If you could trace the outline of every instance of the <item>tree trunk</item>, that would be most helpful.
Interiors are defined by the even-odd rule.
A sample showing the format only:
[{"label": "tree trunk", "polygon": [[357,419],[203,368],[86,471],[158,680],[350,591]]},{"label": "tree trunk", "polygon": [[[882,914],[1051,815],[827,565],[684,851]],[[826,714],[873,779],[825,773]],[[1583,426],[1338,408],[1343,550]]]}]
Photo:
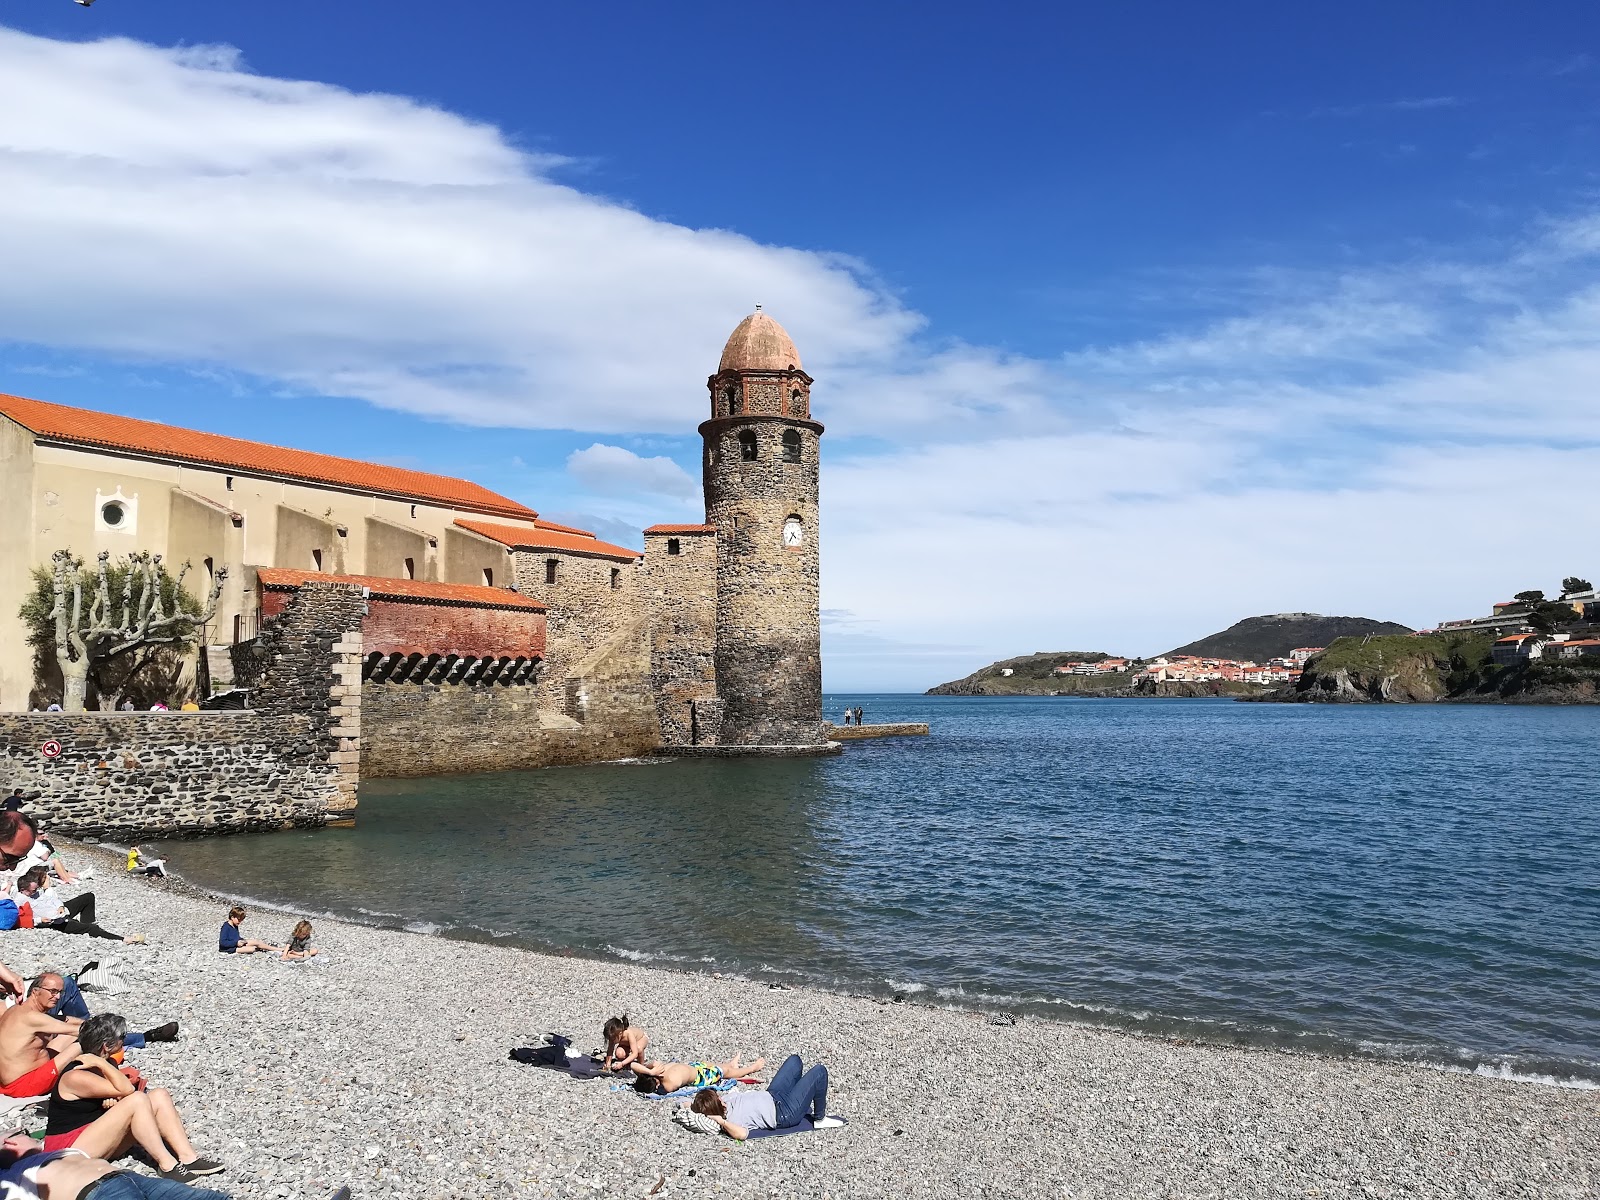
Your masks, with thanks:
[{"label": "tree trunk", "polygon": [[63,680],[62,709],[68,712],[83,712],[86,708],[86,700],[88,669],[88,662],[86,658],[75,662],[67,660],[60,661]]}]

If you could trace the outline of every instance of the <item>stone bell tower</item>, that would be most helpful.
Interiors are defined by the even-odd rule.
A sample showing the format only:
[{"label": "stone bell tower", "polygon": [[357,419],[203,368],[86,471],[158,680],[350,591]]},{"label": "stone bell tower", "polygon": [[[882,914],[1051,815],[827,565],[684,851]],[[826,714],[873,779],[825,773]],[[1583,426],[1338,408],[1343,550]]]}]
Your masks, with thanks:
[{"label": "stone bell tower", "polygon": [[698,428],[704,440],[704,487],[707,523],[716,526],[716,613],[714,661],[717,693],[724,706],[719,742],[725,746],[823,746],[821,707],[818,512],[819,440],[824,427],[810,419],[809,377],[787,332],[759,307],[732,331],[716,373],[708,380],[713,415]]}]

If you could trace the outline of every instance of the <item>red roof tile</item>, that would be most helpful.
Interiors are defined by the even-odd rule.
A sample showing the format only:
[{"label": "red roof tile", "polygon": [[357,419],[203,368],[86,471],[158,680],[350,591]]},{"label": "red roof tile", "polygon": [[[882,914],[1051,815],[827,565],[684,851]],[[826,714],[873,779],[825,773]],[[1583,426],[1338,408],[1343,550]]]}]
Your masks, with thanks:
[{"label": "red roof tile", "polygon": [[150,421],[0,394],[0,412],[40,437],[53,441],[228,469],[242,473],[328,485],[499,516],[534,519],[535,511],[466,480],[190,430]]},{"label": "red roof tile", "polygon": [[544,610],[547,606],[510,589],[472,585],[438,583],[396,578],[332,574],[286,568],[257,568],[258,583],[267,588],[295,588],[309,581],[358,585],[368,588],[375,597],[493,607]]},{"label": "red roof tile", "polygon": [[567,533],[589,538],[596,537],[592,532],[560,524],[542,519],[536,519],[533,523],[537,528],[551,531]]},{"label": "red roof tile", "polygon": [[641,553],[598,540],[591,533],[579,536],[540,529],[530,529],[474,520],[456,519],[455,525],[515,549],[530,549],[572,552],[631,561],[641,558]]},{"label": "red roof tile", "polygon": [[665,534],[683,534],[716,533],[716,526],[711,524],[672,524],[658,524],[647,528],[643,531],[646,535]]}]

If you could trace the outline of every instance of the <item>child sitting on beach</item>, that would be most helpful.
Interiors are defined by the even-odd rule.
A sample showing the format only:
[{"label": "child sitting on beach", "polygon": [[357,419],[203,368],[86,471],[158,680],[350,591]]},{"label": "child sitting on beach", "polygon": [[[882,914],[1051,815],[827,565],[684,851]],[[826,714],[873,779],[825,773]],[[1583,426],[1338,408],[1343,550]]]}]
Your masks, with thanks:
[{"label": "child sitting on beach", "polygon": [[319,951],[309,945],[313,929],[310,921],[302,919],[295,925],[288,944],[283,950],[281,958],[286,961],[305,961],[317,955]]},{"label": "child sitting on beach", "polygon": [[603,1030],[606,1047],[602,1072],[607,1073],[624,1070],[643,1060],[643,1053],[649,1043],[649,1037],[642,1028],[630,1025],[628,1018],[626,1014],[606,1020]]},{"label": "child sitting on beach", "polygon": [[645,1095],[673,1093],[685,1087],[712,1088],[726,1080],[736,1080],[758,1075],[764,1066],[765,1058],[759,1058],[747,1065],[742,1065],[738,1056],[728,1062],[717,1064],[701,1061],[690,1064],[666,1062],[635,1062],[632,1066],[635,1076],[634,1089]]},{"label": "child sitting on beach", "polygon": [[228,916],[221,928],[219,935],[219,951],[223,953],[236,954],[249,954],[259,952],[281,953],[283,948],[256,940],[243,938],[240,933],[240,927],[247,914],[246,910],[241,906],[234,906],[229,911]]},{"label": "child sitting on beach", "polygon": [[133,846],[128,850],[126,869],[130,872],[138,872],[150,877],[166,877],[165,859],[155,858],[145,859],[140,847]]}]

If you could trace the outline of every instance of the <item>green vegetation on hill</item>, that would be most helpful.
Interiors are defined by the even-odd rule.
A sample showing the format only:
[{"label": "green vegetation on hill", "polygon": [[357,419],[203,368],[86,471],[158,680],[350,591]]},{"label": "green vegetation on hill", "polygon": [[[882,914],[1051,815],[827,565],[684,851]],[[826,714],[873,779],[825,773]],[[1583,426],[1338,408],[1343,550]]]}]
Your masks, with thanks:
[{"label": "green vegetation on hill", "polygon": [[1263,662],[1286,655],[1295,648],[1311,646],[1331,646],[1336,639],[1369,635],[1409,634],[1411,630],[1403,625],[1361,617],[1323,616],[1316,614],[1293,613],[1261,615],[1241,620],[1228,629],[1169,651],[1168,656],[1187,655]]},{"label": "green vegetation on hill", "polygon": [[[929,690],[927,694],[960,695],[990,695],[1039,694],[1046,692],[1097,690],[1128,685],[1130,678],[1128,673],[1109,674],[1101,676],[1078,676],[1058,677],[1053,673],[1056,666],[1068,661],[1097,662],[1113,656],[1103,652],[1064,651],[1051,653],[1041,652],[997,661],[961,679],[943,684]],[[1007,668],[1014,672],[1009,677],[1003,673]]]}]

